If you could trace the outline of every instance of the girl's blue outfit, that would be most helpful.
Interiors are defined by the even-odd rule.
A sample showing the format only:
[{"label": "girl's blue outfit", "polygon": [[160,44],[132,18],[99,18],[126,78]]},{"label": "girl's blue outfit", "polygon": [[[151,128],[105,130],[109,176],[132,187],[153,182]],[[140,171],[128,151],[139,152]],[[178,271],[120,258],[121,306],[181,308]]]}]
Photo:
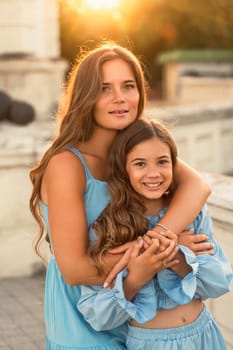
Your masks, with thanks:
[{"label": "girl's blue outfit", "polygon": [[[82,315],[77,309],[76,304],[80,297],[81,291],[80,286],[71,286],[66,283],[62,276],[54,256],[53,255],[49,263],[46,276],[45,297],[44,311],[45,315],[46,337],[46,350],[126,350],[125,343],[127,327],[123,323],[118,327],[108,331],[100,332],[95,331],[85,320]],[[98,217],[109,202],[109,196],[107,183],[94,178],[90,172],[80,152],[75,148],[71,147],[70,150],[78,156],[82,162],[86,173],[86,181],[85,202],[88,225],[90,227]],[[48,207],[41,201],[41,208],[44,220],[46,224],[49,234],[48,213]]]},{"label": "girl's blue outfit", "polygon": [[[216,298],[229,291],[231,282],[233,276],[231,266],[221,247],[214,238],[212,224],[208,211],[205,205],[198,216],[188,228],[194,228],[195,234],[205,233],[210,241],[214,243],[214,255],[205,254],[196,256],[189,248],[181,245],[179,247],[184,254],[187,262],[192,268],[191,272],[182,279],[169,269],[162,270],[140,290],[132,301],[128,301],[124,296],[123,281],[127,273],[127,269],[118,274],[114,289],[105,289],[100,286],[81,286],[81,296],[77,303],[77,307],[82,313],[87,322],[95,329],[99,331],[113,329],[133,318],[139,323],[144,323],[154,318],[158,309],[171,309],[179,305],[188,303],[194,299]],[[226,350],[222,335],[213,317],[205,307],[195,321],[185,326],[165,329],[147,329],[128,325],[128,331],[126,343],[128,350]],[[165,207],[157,217],[148,217],[149,229],[153,228],[166,211]],[[91,229],[91,239],[96,239],[95,232]]]}]

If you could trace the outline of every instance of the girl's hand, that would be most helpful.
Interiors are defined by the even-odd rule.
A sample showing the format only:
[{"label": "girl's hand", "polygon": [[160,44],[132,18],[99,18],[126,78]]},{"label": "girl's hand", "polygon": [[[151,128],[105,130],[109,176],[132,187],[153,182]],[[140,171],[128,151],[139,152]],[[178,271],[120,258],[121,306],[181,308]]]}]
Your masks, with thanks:
[{"label": "girl's hand", "polygon": [[205,254],[212,255],[214,252],[214,244],[211,242],[207,242],[208,238],[208,236],[204,234],[199,234],[195,235],[194,232],[194,228],[190,230],[181,232],[178,236],[178,243],[183,245],[187,247],[195,253],[195,255]]},{"label": "girl's hand", "polygon": [[178,251],[178,247],[174,241],[170,241],[170,243],[164,251],[160,252],[160,245],[159,240],[155,238],[150,246],[143,252],[139,256],[137,253],[137,248],[133,249],[128,265],[128,274],[124,282],[124,289],[126,298],[130,300],[134,297],[138,290],[146,283],[150,280],[160,271],[166,268],[170,268],[178,264],[180,260],[174,259],[174,258]]},{"label": "girl's hand", "polygon": [[[170,240],[169,245],[161,252],[160,245],[160,241],[155,238],[150,246],[144,251],[140,254],[137,255],[138,251],[135,246],[132,252],[127,266],[130,274],[131,270],[137,276],[137,280],[144,281],[143,285],[161,270],[168,268],[178,263],[178,259],[174,261],[174,257],[175,257],[179,249],[175,242]],[[142,241],[142,238],[139,238],[139,242]]]}]

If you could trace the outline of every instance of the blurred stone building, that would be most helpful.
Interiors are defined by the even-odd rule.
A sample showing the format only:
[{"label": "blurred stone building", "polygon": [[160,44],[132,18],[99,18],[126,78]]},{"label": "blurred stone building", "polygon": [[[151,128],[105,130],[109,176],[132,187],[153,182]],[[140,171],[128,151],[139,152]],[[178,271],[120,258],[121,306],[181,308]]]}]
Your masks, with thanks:
[{"label": "blurred stone building", "polygon": [[56,0],[1,0],[0,5],[0,89],[8,94],[14,99],[23,100],[31,104],[34,108],[38,119],[48,119],[54,111],[60,92],[65,70],[67,66],[66,62],[60,57],[59,31],[58,14],[58,5]]}]

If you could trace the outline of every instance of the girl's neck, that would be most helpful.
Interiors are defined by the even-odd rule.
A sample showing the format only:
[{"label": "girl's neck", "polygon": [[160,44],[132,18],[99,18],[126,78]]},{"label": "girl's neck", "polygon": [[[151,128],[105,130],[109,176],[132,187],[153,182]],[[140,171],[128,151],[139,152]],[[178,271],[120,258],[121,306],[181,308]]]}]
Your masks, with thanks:
[{"label": "girl's neck", "polygon": [[150,200],[146,199],[144,200],[144,204],[146,208],[145,216],[158,216],[161,210],[168,206],[169,202],[167,198],[165,197],[163,197],[159,199],[152,199]]}]

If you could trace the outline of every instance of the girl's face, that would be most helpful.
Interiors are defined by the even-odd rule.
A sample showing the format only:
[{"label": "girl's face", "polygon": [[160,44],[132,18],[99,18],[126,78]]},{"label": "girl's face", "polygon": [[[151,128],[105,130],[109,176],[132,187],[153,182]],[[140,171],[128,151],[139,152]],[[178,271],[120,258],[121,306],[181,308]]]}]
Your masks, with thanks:
[{"label": "girl's face", "polygon": [[129,180],[133,189],[145,199],[151,200],[160,199],[168,189],[172,182],[173,170],[170,150],[168,145],[156,137],[150,139],[142,142],[135,146],[128,154],[126,160],[126,170],[128,174]]},{"label": "girl's face", "polygon": [[94,111],[94,117],[97,125],[105,129],[119,130],[123,129],[133,122],[137,117],[139,98],[139,93],[134,75],[132,69],[126,62],[119,58],[105,62],[102,67],[102,90],[97,99]]}]

